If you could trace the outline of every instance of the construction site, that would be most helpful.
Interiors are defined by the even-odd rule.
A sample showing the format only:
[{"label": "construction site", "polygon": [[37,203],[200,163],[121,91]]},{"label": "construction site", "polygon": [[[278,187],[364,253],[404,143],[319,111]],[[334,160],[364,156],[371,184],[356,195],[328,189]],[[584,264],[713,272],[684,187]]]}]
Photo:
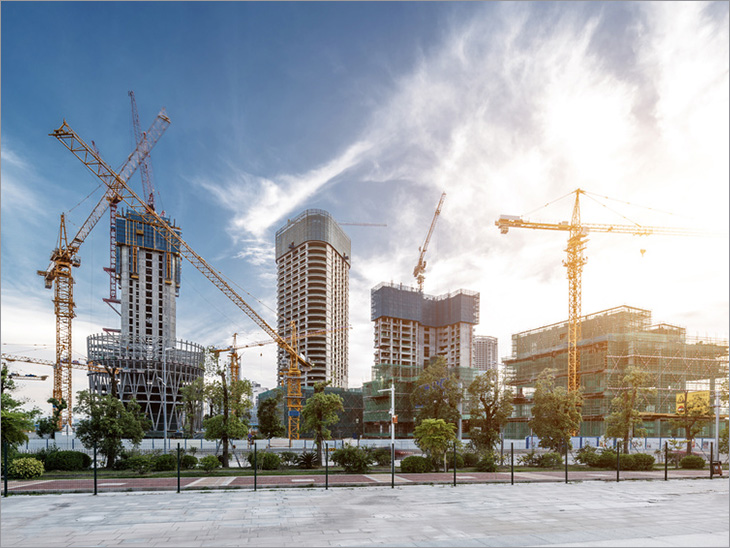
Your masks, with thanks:
[{"label": "construction site", "polygon": [[[650,387],[656,391],[642,402],[641,414],[648,437],[671,437],[673,432],[668,420],[676,415],[677,395],[695,391],[708,391],[713,395],[721,380],[728,377],[728,341],[687,337],[685,328],[662,323],[652,324],[651,311],[627,306],[621,306],[582,317],[582,337],[578,343],[580,363],[580,388],[583,393],[581,436],[603,436],[605,432],[605,418],[611,413],[611,401],[625,388],[623,379],[628,367],[635,366],[651,376]],[[521,438],[530,435],[529,420],[535,381],[543,370],[554,369],[556,385],[568,387],[568,322],[561,322],[512,335],[512,356],[504,361],[506,384],[514,390],[515,410],[505,435],[510,438]],[[709,437],[712,426],[709,422],[701,434]]]},{"label": "construction site", "polygon": [[[343,396],[346,409],[335,434],[344,437],[387,437],[392,426],[399,437],[412,436],[415,415],[409,398],[419,376],[436,357],[442,358],[465,390],[479,372],[497,369],[497,339],[473,334],[480,320],[480,293],[464,289],[437,296],[424,293],[425,256],[447,193],[442,193],[413,273],[417,287],[384,282],[371,289],[374,359],[370,380],[360,389],[348,390],[349,271],[351,267],[351,239],[327,211],[309,208],[289,221],[276,232],[277,296],[277,325],[270,326],[241,296],[237,290],[182,238],[182,231],[165,211],[157,212],[148,154],[171,123],[163,108],[146,132],[141,132],[134,95],[130,92],[136,148],[117,172],[103,160],[93,141],[89,145],[65,122],[51,134],[104,184],[105,193],[71,240],[67,235],[64,213],[49,267],[39,272],[52,293],[56,323],[56,358],[53,362],[3,354],[5,360],[53,365],[53,397],[68,403],[58,426],[73,425],[72,369],[85,369],[92,393],[113,395],[125,402],[134,398],[152,421],[151,437],[180,431],[185,421],[180,390],[204,375],[205,348],[202,344],[176,338],[176,302],[181,286],[180,267],[185,258],[268,336],[268,340],[238,345],[235,332],[230,347],[212,349],[213,354],[228,353],[227,378],[240,379],[239,349],[271,343],[278,346],[277,384],[286,394],[283,414],[289,440],[299,440],[301,411],[316,382],[332,383],[326,390]],[[699,390],[717,394],[720,379],[728,376],[728,345],[726,340],[692,339],[683,327],[652,323],[650,311],[624,306],[584,316],[581,310],[581,281],[587,233],[698,235],[688,230],[636,225],[600,225],[581,222],[579,199],[587,192],[577,189],[571,222],[539,223],[504,214],[495,223],[503,235],[512,227],[568,232],[567,259],[569,318],[565,321],[512,335],[512,355],[504,360],[504,383],[514,390],[514,414],[504,436],[511,438],[528,437],[532,390],[540,372],[554,368],[558,384],[584,393],[580,436],[603,436],[612,400],[621,390],[626,369],[633,365],[652,375],[655,396],[645,402],[641,413],[650,436],[672,436],[669,420],[676,412],[676,395]],[[75,313],[73,270],[81,265],[78,253],[87,235],[109,210],[109,296],[103,299],[119,316],[119,323],[87,338],[87,362],[73,360],[72,323]],[[143,184],[143,198],[133,191],[128,180],[139,168]],[[469,421],[467,400],[460,413]]]}]

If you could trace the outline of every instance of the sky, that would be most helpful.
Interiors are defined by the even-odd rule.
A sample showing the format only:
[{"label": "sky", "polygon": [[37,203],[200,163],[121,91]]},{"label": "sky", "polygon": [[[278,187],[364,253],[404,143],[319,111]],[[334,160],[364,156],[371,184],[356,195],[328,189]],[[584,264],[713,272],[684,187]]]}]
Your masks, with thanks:
[{"label": "sky", "polygon": [[[584,315],[623,305],[651,309],[654,321],[684,326],[690,335],[728,339],[729,109],[728,2],[247,2],[4,2],[0,5],[1,75],[0,293],[2,352],[54,359],[55,330],[52,297],[35,271],[45,269],[57,240],[61,212],[74,234],[103,192],[99,181],[49,133],[66,121],[87,142],[93,140],[107,163],[118,169],[134,148],[128,90],[134,91],[143,130],[164,106],[172,123],[150,154],[158,205],[181,227],[184,239],[209,262],[270,325],[276,325],[275,232],[306,208],[325,209],[341,222],[383,224],[387,227],[345,226],[351,240],[349,385],[355,388],[370,380],[374,352],[369,291],[383,281],[416,286],[412,273],[442,192],[447,195],[428,249],[425,293],[439,296],[462,288],[481,292],[481,311],[476,333],[498,337],[500,356],[510,357],[512,334],[567,320],[566,233],[519,228],[502,235],[494,223],[502,213],[551,223],[570,221],[575,189],[582,188],[581,215],[583,223],[636,224],[706,231],[705,237],[589,233],[583,277],[582,310]],[[192,266],[184,262],[177,312],[177,338],[225,348],[237,332],[239,344],[267,340],[267,335]],[[74,358],[86,358],[86,336],[120,324],[117,314],[101,300],[108,295],[109,220],[103,218],[82,245],[75,281]],[[242,375],[267,387],[275,386],[275,348],[271,344],[242,350]],[[51,376],[47,382],[24,382],[17,393],[50,413]],[[50,374],[48,366],[15,364],[20,373]],[[76,371],[73,391],[87,388],[85,373]],[[130,181],[136,191],[143,186],[138,172]]]}]

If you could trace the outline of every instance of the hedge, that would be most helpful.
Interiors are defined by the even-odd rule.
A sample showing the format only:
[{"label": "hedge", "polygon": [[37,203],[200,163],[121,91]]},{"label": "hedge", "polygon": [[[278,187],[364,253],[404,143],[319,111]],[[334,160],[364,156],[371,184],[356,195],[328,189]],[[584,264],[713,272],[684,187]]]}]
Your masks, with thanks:
[{"label": "hedge", "polygon": [[426,473],[431,471],[431,464],[428,458],[418,456],[409,456],[404,459],[401,462],[400,468],[402,473]]},{"label": "hedge", "polygon": [[42,476],[44,472],[44,466],[42,462],[34,458],[24,457],[22,458],[15,459],[8,465],[9,477],[20,479],[34,479]]},{"label": "hedge", "polygon": [[45,457],[45,470],[79,471],[88,468],[91,464],[92,460],[90,456],[85,453],[77,451],[49,451]]},{"label": "hedge", "polygon": [[679,464],[681,468],[686,469],[703,469],[705,465],[705,460],[701,457],[697,455],[688,455],[681,459]]}]

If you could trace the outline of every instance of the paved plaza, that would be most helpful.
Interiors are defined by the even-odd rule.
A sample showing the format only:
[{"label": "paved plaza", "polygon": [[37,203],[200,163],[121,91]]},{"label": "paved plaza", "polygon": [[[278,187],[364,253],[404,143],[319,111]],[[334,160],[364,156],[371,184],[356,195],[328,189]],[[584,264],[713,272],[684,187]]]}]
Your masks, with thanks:
[{"label": "paved plaza", "polygon": [[728,479],[650,481],[493,484],[383,486],[365,487],[307,488],[165,492],[122,492],[98,494],[16,495],[1,499],[1,546],[47,547],[121,546],[409,546],[729,546],[729,514]]}]

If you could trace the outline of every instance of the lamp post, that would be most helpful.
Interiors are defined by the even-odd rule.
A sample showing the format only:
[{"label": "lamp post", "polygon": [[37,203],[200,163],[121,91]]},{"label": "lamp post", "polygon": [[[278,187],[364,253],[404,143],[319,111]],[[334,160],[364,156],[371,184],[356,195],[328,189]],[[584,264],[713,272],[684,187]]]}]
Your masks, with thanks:
[{"label": "lamp post", "polygon": [[161,382],[163,389],[164,387],[163,398],[163,423],[164,421],[163,429],[163,441],[164,453],[167,454],[167,440],[168,436],[167,425],[167,389],[166,366],[166,354],[168,350],[174,350],[174,347],[164,347],[163,350],[163,378]]},{"label": "lamp post", "polygon": [[394,420],[395,414],[395,403],[394,399],[395,393],[395,388],[394,383],[390,388],[379,390],[379,392],[391,392],[390,422],[391,436],[391,442],[394,448],[395,432]]}]

